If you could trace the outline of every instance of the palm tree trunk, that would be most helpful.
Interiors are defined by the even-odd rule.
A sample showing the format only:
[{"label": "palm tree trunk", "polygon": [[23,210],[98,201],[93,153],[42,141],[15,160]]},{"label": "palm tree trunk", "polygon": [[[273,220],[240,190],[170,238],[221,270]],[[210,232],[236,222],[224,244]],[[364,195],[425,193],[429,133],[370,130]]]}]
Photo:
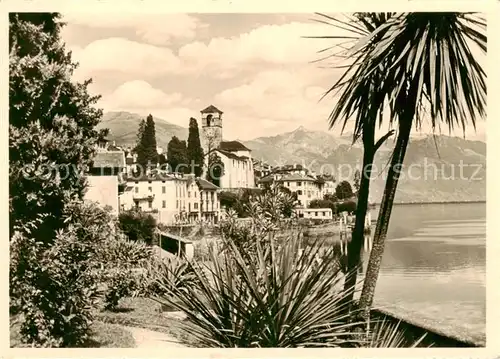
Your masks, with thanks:
[{"label": "palm tree trunk", "polygon": [[344,284],[344,290],[350,294],[345,297],[345,303],[353,303],[354,292],[353,290],[357,281],[357,271],[360,261],[361,250],[364,242],[365,219],[369,203],[369,189],[373,162],[377,150],[395,131],[389,132],[381,138],[374,145],[374,128],[370,131],[366,127],[363,136],[363,144],[364,148],[363,163],[357,202],[355,224],[351,240],[348,245],[347,254],[347,273]]},{"label": "palm tree trunk", "polygon": [[412,120],[407,118],[400,121],[399,132],[396,144],[392,158],[385,187],[380,209],[373,241],[373,246],[371,251],[364,283],[359,303],[359,307],[361,316],[364,320],[368,320],[370,315],[376,284],[380,269],[390,217],[398,182],[408,143],[412,125]]}]

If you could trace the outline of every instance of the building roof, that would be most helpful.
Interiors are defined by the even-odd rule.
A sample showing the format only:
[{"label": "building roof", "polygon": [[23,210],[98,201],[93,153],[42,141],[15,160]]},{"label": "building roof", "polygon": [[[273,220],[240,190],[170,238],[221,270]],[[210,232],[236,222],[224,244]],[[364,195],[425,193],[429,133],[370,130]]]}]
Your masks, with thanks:
[{"label": "building roof", "polygon": [[106,151],[104,152],[97,152],[93,160],[92,167],[95,168],[125,168],[125,154],[121,151]]},{"label": "building roof", "polygon": [[238,141],[221,141],[220,146],[219,144],[219,149],[226,151],[232,152],[239,151],[252,151],[249,149],[240,142]]},{"label": "building roof", "polygon": [[274,178],[275,174],[271,174],[266,176],[259,180],[259,183],[266,183],[275,181],[278,182],[294,181],[298,181],[321,182],[311,176],[294,173],[290,173],[292,174],[285,174],[275,180]]},{"label": "building roof", "polygon": [[219,188],[219,187],[208,181],[202,178],[197,178],[196,181],[200,189],[205,190],[218,190]]},{"label": "building roof", "polygon": [[245,161],[250,158],[246,156],[239,156],[231,152],[225,150],[217,149],[217,153],[218,152],[224,155],[229,158],[239,160]]},{"label": "building roof", "polygon": [[202,110],[201,111],[202,115],[204,113],[216,113],[223,114],[223,112],[219,110],[219,109],[212,105],[211,105],[206,108]]}]

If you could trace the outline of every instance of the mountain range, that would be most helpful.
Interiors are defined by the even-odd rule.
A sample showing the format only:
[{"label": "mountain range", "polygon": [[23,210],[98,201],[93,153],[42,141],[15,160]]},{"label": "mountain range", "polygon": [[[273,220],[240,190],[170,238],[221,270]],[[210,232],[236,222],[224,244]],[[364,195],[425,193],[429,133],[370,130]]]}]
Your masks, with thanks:
[{"label": "mountain range", "polygon": [[[401,177],[396,196],[396,202],[404,203],[411,202],[449,202],[486,201],[486,143],[442,135],[413,137],[408,147]],[[351,135],[335,136],[327,132],[309,130],[301,126],[294,131],[267,137],[261,137],[248,141],[241,141],[244,145],[251,149],[253,158],[275,166],[287,164],[300,164],[313,171],[332,173],[339,179],[352,181],[355,169],[361,167],[363,149],[360,143],[353,144]],[[136,143],[137,130],[142,116],[126,112],[109,112],[104,114],[100,128],[109,128],[110,132],[109,139],[122,146],[132,146]],[[386,170],[394,145],[394,139],[389,139],[379,150],[375,158],[373,178],[370,189],[370,197],[373,202],[380,201],[384,187]],[[188,129],[156,118],[155,123],[157,144],[165,150],[172,136],[187,139]]]}]

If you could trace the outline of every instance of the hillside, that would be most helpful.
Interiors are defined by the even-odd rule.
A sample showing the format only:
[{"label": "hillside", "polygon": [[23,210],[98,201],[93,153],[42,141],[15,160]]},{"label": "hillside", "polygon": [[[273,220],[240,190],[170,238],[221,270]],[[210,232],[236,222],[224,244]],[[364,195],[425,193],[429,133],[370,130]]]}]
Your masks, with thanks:
[{"label": "hillside", "polygon": [[[98,128],[109,128],[110,132],[109,139],[122,146],[135,146],[139,124],[143,117],[129,112],[107,112],[104,115]],[[156,137],[158,146],[165,148],[170,140],[174,135],[182,139],[187,139],[188,129],[167,122],[161,119],[154,117],[155,123]]]},{"label": "hillside", "polygon": [[[420,202],[481,201],[486,199],[486,143],[479,141],[469,141],[458,137],[440,136],[418,136],[411,140],[405,159],[405,166],[396,197],[396,202]],[[363,148],[359,143],[352,145],[350,136],[334,136],[326,132],[308,130],[300,126],[297,130],[269,137],[262,137],[243,142],[252,152],[253,157],[274,166],[297,163],[317,172],[326,172],[335,174],[337,178],[351,180],[355,169],[361,167]],[[112,112],[105,114],[100,127],[110,128],[110,139],[115,140],[118,145],[135,145],[137,130],[141,119],[139,115],[123,112]],[[374,170],[377,174],[372,182],[370,200],[377,202],[381,200],[385,181],[384,173],[394,144],[390,139],[377,153]],[[186,140],[188,129],[171,124],[161,119],[155,118],[155,122],[158,146],[165,148],[173,135]]]},{"label": "hillside", "polygon": [[[486,199],[486,143],[479,141],[470,141],[456,137],[428,135],[412,139],[406,154],[405,163],[396,197],[396,202],[437,202],[460,201],[482,201]],[[355,169],[361,167],[363,150],[359,143],[352,145],[349,136],[336,137],[324,132],[307,130],[301,127],[294,131],[271,137],[259,138],[243,143],[253,150],[253,157],[273,165],[279,165],[287,163],[299,163],[314,171],[334,173],[337,178],[351,180]],[[384,188],[387,166],[394,144],[393,140],[389,140],[377,153],[374,166],[374,177],[371,187],[371,200],[376,202],[380,201]]]}]

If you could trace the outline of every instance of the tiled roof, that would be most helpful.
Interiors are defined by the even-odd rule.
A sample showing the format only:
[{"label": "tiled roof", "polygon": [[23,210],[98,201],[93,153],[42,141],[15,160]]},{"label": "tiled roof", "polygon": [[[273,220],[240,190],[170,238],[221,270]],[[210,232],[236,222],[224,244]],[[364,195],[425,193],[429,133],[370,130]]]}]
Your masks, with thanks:
[{"label": "tiled roof", "polygon": [[238,141],[221,141],[220,146],[219,144],[219,149],[226,151],[232,152],[239,151],[252,151],[249,149],[240,142]]},{"label": "tiled roof", "polygon": [[294,181],[301,181],[318,182],[318,180],[310,176],[299,174],[286,174],[280,177],[277,178],[279,179],[274,180],[274,173],[263,178],[258,182],[263,183],[264,183],[276,181],[277,182]]},{"label": "tiled roof", "polygon": [[94,157],[92,167],[95,168],[125,168],[125,154],[121,151],[108,151],[106,152],[97,152],[96,156]]},{"label": "tiled roof", "polygon": [[215,112],[220,114],[224,113],[215,107],[216,106],[211,105],[201,111],[201,113],[213,113]]},{"label": "tiled roof", "polygon": [[219,187],[208,181],[202,178],[197,178],[196,181],[201,190],[218,190],[219,188]]},{"label": "tiled roof", "polygon": [[231,152],[225,150],[217,149],[217,153],[218,152],[224,155],[229,158],[239,160],[246,160],[250,157],[244,156],[239,156]]}]

